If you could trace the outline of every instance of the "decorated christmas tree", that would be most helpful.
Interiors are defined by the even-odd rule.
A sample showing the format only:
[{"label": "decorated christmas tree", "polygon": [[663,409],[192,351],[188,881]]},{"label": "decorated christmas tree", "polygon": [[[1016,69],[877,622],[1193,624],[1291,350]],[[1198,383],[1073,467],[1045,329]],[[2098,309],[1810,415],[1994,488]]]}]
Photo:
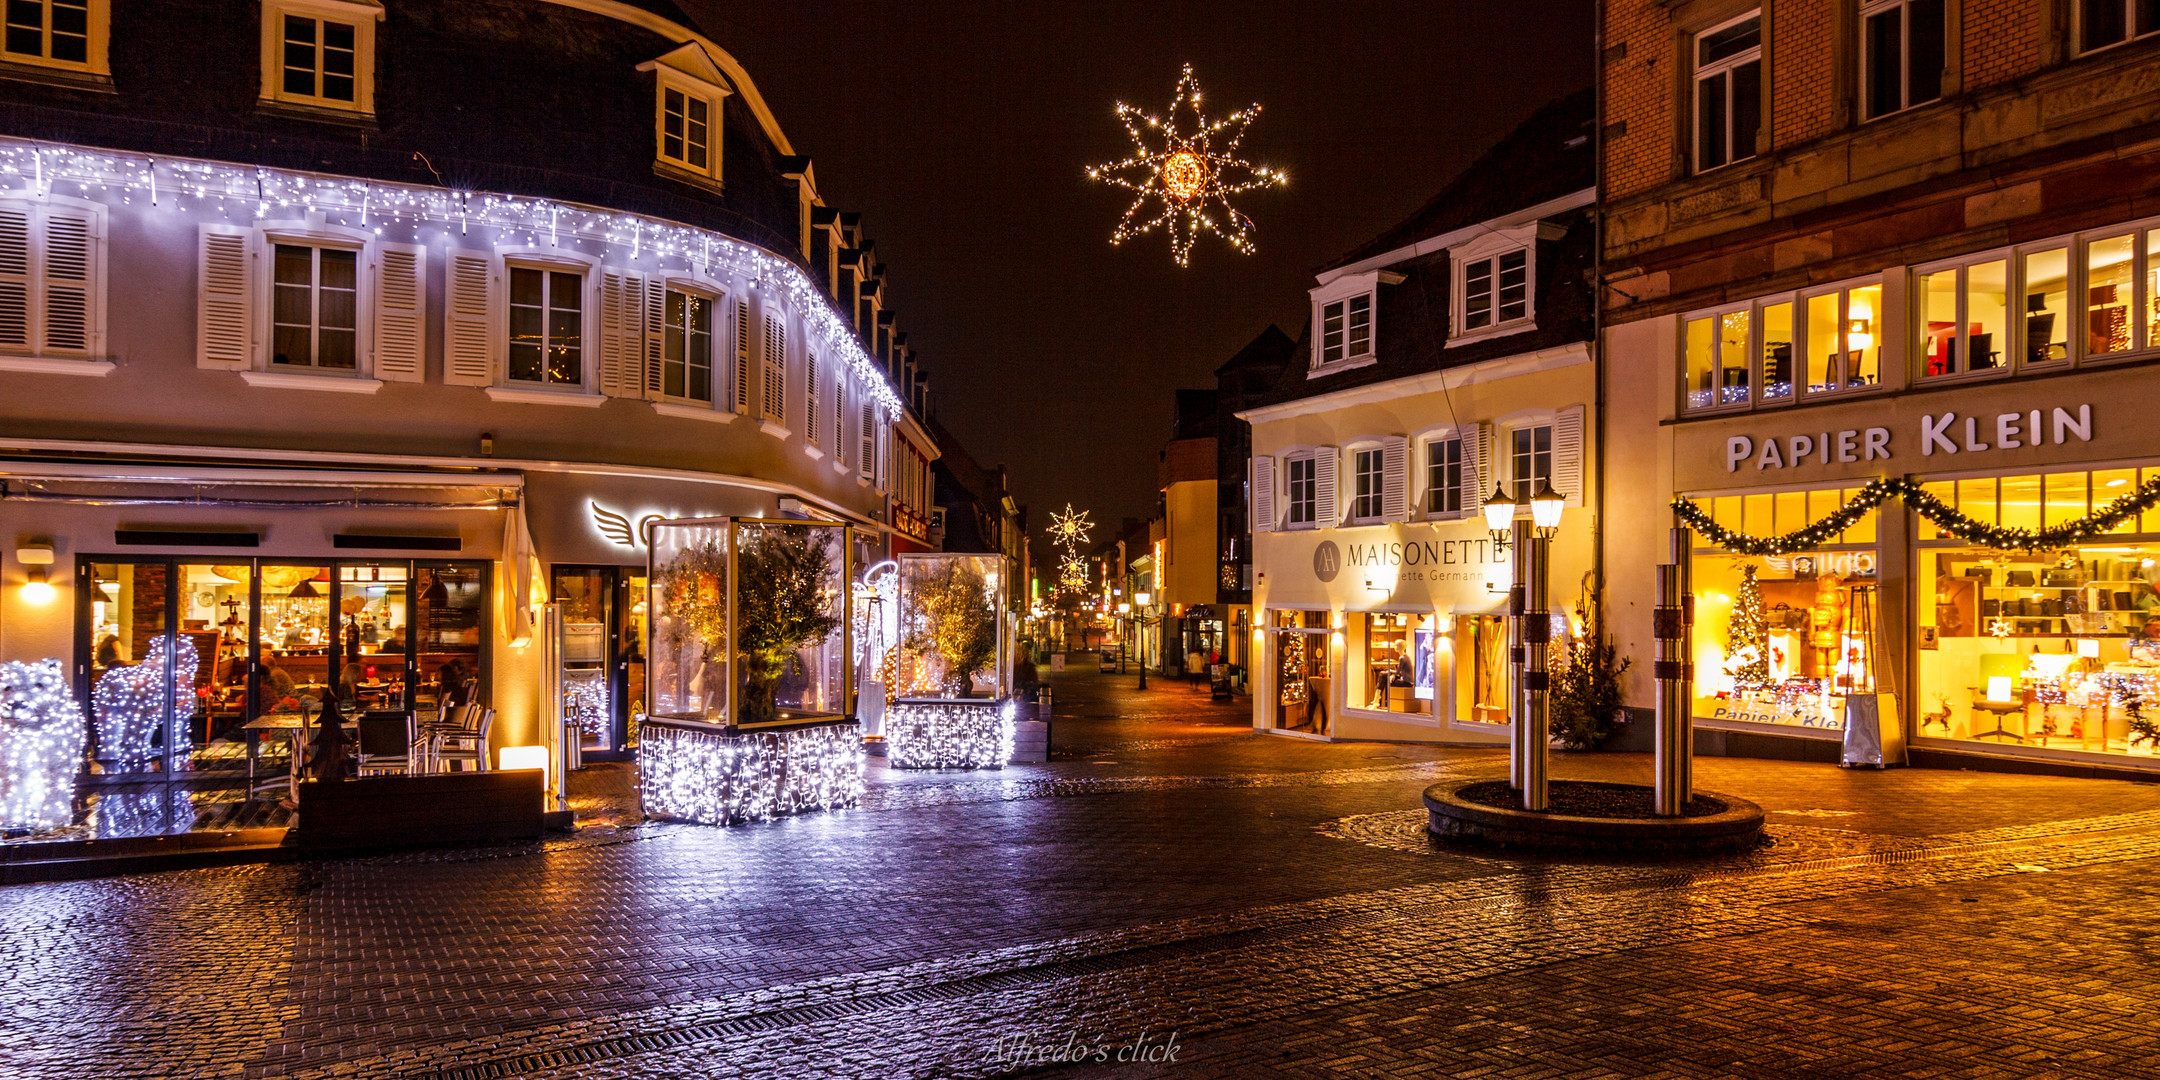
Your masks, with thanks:
[{"label": "decorated christmas tree", "polygon": [[1736,592],[1728,624],[1726,648],[1727,669],[1734,679],[1736,686],[1744,688],[1763,685],[1769,681],[1768,638],[1763,599],[1755,565],[1743,565],[1743,579]]}]

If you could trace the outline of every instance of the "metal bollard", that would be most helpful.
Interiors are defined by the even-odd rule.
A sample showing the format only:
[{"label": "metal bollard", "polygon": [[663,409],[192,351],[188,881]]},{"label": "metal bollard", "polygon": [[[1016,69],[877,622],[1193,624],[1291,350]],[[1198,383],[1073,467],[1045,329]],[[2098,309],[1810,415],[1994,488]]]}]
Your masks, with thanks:
[{"label": "metal bollard", "polygon": [[1659,816],[1679,816],[1692,797],[1692,674],[1689,656],[1692,613],[1688,563],[1693,535],[1686,528],[1674,528],[1671,539],[1673,562],[1656,567],[1657,605],[1654,612],[1655,659],[1653,673],[1658,682],[1654,809]]},{"label": "metal bollard", "polygon": [[1548,591],[1550,539],[1540,536],[1529,538],[1527,564],[1528,593],[1521,623],[1525,660],[1523,682],[1526,694],[1526,710],[1519,741],[1523,748],[1523,809],[1542,812],[1548,808],[1549,729],[1548,714],[1549,699],[1548,650],[1551,634]]}]

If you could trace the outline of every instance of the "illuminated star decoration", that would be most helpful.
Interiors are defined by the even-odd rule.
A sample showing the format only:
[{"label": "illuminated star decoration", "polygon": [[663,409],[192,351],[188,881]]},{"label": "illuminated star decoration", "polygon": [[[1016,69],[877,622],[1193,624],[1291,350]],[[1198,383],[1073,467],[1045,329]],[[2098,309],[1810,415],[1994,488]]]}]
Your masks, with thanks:
[{"label": "illuminated star decoration", "polygon": [[1079,548],[1088,541],[1093,525],[1088,513],[1075,511],[1069,503],[1063,512],[1053,512],[1048,532],[1054,543],[1063,550],[1057,589],[1059,593],[1076,594],[1085,592],[1087,587],[1087,574],[1084,561],[1079,557]]},{"label": "illuminated star decoration", "polygon": [[[1174,260],[1183,268],[1197,233],[1203,230],[1221,235],[1237,252],[1251,254],[1252,221],[1229,204],[1228,196],[1253,189],[1286,185],[1288,179],[1281,171],[1249,163],[1235,156],[1247,126],[1261,111],[1257,104],[1212,121],[1199,112],[1201,94],[1190,64],[1186,64],[1167,120],[1119,102],[1115,110],[1135,144],[1135,152],[1123,161],[1088,168],[1087,177],[1138,193],[1112,237],[1113,245],[1162,227],[1169,236]],[[1160,146],[1152,145],[1143,128],[1160,135]]]}]

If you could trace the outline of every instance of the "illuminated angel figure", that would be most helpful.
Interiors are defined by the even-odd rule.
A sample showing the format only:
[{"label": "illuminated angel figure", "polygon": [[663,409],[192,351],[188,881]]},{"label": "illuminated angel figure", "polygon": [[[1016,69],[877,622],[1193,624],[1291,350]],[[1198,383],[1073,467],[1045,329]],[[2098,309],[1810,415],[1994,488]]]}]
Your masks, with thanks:
[{"label": "illuminated angel figure", "polygon": [[[1088,168],[1088,178],[1132,190],[1139,194],[1113,234],[1113,245],[1161,227],[1169,234],[1174,261],[1185,267],[1195,235],[1204,229],[1222,236],[1237,251],[1250,255],[1252,221],[1229,204],[1228,196],[1248,190],[1286,185],[1287,177],[1279,170],[1251,164],[1235,156],[1246,127],[1261,111],[1258,104],[1211,121],[1199,111],[1201,94],[1190,65],[1186,64],[1167,119],[1118,103],[1117,113],[1135,144],[1135,152],[1123,161]],[[1152,145],[1143,128],[1160,135],[1160,146]]]}]

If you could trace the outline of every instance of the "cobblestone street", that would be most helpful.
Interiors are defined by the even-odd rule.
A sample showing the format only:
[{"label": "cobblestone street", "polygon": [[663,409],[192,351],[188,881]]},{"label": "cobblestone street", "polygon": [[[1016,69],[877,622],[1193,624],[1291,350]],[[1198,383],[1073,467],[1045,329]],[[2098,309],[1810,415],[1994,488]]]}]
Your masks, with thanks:
[{"label": "cobblestone street", "polygon": [[[1059,675],[1053,761],[990,773],[893,774],[876,763],[860,810],[728,829],[633,822],[621,774],[588,773],[586,812],[609,822],[536,846],[457,850],[0,888],[0,1075],[11,1077],[568,1077],[1113,1075],[1118,1076],[2160,1076],[2151,1017],[2160,1005],[2160,785],[1937,771],[1862,772],[1783,762],[1701,759],[1699,784],[1756,800],[1770,812],[1771,846],[1739,857],[1648,866],[1499,858],[1437,848],[1424,838],[1418,792],[1439,777],[1505,774],[1500,752],[1269,738],[1192,687],[1086,673]],[[1555,755],[1555,777],[1647,780],[1649,761],[1626,755]],[[1104,1061],[1042,1062],[1027,1055],[1099,1048]],[[1175,1062],[1119,1063],[1120,1050],[1167,1056]]]}]

